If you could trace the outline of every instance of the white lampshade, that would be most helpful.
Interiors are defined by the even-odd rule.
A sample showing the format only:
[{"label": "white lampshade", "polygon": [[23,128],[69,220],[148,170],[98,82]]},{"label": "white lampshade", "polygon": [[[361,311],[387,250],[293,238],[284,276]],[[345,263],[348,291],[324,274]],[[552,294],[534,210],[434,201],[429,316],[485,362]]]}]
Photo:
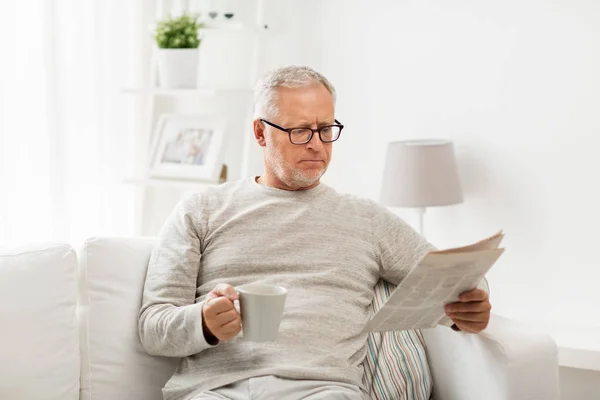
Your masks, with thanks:
[{"label": "white lampshade", "polygon": [[410,140],[393,142],[388,144],[381,195],[381,202],[385,205],[393,207],[421,207],[440,206],[461,203],[463,199],[462,191],[452,142],[443,140]]}]

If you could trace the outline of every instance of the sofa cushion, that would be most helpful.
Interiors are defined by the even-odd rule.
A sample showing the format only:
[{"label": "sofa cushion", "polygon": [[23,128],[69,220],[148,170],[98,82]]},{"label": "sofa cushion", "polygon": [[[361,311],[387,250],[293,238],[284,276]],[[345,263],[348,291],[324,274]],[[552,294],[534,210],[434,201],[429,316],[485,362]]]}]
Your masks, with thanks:
[{"label": "sofa cushion", "polygon": [[[363,364],[364,369],[363,382],[369,393],[370,399],[421,400],[429,400],[432,393],[432,375],[427,361],[425,343],[419,330],[407,330],[406,331],[376,332],[369,334],[367,355]],[[380,279],[375,289],[375,297],[371,307],[374,314],[389,297],[396,286],[392,284]]]},{"label": "sofa cushion", "polygon": [[77,258],[75,252],[70,246],[62,244],[53,244],[0,250],[0,399],[21,400],[75,400],[79,398],[79,345],[76,308],[77,304]]},{"label": "sofa cushion", "polygon": [[138,336],[137,324],[146,272],[154,240],[150,238],[95,238],[87,240],[80,254],[80,261],[82,284],[81,296],[82,349],[82,400],[128,400],[133,399],[162,400],[162,388],[174,372],[178,359],[170,359],[148,355],[142,346]]}]

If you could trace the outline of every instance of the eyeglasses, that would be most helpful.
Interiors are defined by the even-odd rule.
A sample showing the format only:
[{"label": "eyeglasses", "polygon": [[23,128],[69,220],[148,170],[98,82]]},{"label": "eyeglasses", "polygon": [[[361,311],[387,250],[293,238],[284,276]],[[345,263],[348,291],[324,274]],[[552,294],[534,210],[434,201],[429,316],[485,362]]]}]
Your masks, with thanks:
[{"label": "eyeglasses", "polygon": [[344,127],[338,120],[334,120],[336,124],[323,126],[315,129],[305,127],[299,128],[285,128],[262,118],[259,120],[275,128],[288,133],[290,142],[298,145],[305,144],[311,141],[314,133],[318,132],[320,140],[324,143],[330,143],[338,140]]}]

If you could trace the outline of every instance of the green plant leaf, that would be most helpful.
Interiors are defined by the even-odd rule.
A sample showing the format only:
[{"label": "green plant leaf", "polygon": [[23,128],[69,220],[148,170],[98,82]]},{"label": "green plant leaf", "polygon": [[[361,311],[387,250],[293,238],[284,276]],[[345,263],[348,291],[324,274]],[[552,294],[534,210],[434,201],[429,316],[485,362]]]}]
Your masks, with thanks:
[{"label": "green plant leaf", "polygon": [[197,38],[198,30],[202,28],[203,24],[197,22],[197,17],[186,13],[178,17],[170,17],[157,23],[154,38],[159,48],[197,48],[202,41]]}]

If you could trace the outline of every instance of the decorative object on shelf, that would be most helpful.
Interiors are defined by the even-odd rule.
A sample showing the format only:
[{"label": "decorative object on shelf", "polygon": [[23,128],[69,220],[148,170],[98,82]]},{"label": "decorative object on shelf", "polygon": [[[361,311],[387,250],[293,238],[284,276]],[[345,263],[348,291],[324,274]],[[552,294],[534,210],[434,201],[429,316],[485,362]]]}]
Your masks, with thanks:
[{"label": "decorative object on shelf", "polygon": [[223,164],[221,170],[221,172],[219,178],[219,184],[221,184],[227,182],[228,168],[226,164]]},{"label": "decorative object on shelf", "polygon": [[381,195],[381,201],[384,205],[392,207],[415,207],[419,217],[419,230],[422,236],[424,232],[423,220],[426,207],[451,205],[461,203],[463,199],[462,191],[452,142],[445,140],[409,140],[388,143]]},{"label": "decorative object on shelf", "polygon": [[197,115],[163,114],[158,121],[150,158],[151,162],[149,175],[152,177],[190,179],[217,182],[221,173],[222,159],[222,151],[226,126],[224,120],[211,115]]},{"label": "decorative object on shelf", "polygon": [[198,36],[198,32],[203,26],[198,20],[196,16],[185,13],[177,17],[172,17],[158,22],[156,29],[154,38],[158,47],[158,65],[159,85],[163,88],[195,88],[197,85],[199,46],[201,42]]}]

